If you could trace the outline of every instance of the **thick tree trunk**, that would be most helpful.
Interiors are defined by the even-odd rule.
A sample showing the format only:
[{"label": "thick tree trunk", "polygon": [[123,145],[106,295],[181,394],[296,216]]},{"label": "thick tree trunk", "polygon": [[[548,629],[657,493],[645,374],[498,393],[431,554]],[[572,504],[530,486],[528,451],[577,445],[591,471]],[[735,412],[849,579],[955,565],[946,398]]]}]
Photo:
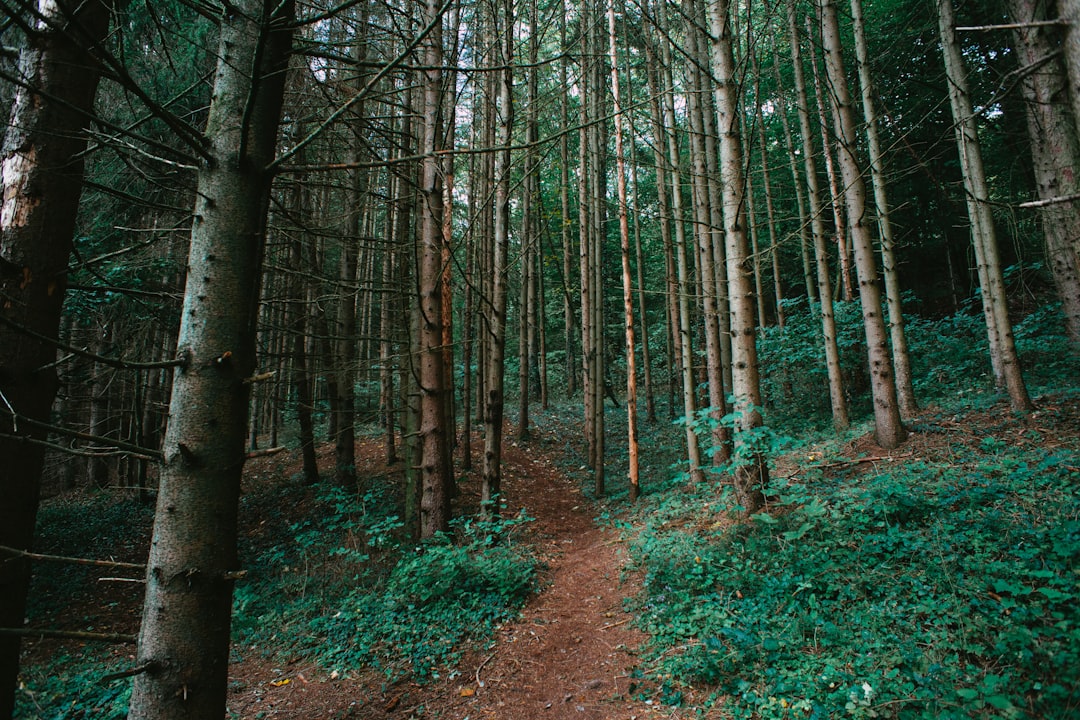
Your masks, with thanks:
[{"label": "thick tree trunk", "polygon": [[422,7],[423,24],[434,28],[423,41],[422,50],[425,68],[423,72],[423,117],[420,153],[423,157],[420,173],[419,200],[421,210],[418,243],[419,326],[418,331],[418,377],[420,396],[419,440],[420,472],[420,534],[423,539],[449,529],[452,470],[448,462],[449,450],[446,405],[449,390],[446,386],[443,346],[444,340],[443,285],[444,271],[443,191],[439,152],[444,138],[442,123],[443,97],[443,57],[441,21],[439,0],[425,0]]},{"label": "thick tree trunk", "polygon": [[838,158],[844,186],[843,196],[852,240],[867,347],[874,407],[876,440],[884,449],[897,448],[908,435],[901,421],[887,333],[881,311],[881,299],[865,197],[865,186],[856,153],[856,128],[845,74],[836,8],[834,0],[821,0],[820,11],[826,70],[831,90],[831,98],[838,143]]},{"label": "thick tree trunk", "polygon": [[1038,210],[1046,243],[1046,256],[1062,303],[1066,330],[1074,345],[1080,345],[1080,200],[1080,182],[1075,175],[1080,162],[1080,143],[1068,102],[1068,77],[1057,51],[1059,46],[1058,29],[1034,24],[1054,19],[1051,0],[1010,0],[1010,11],[1014,22],[1023,26],[1013,31],[1019,64],[1028,71],[1022,74],[1022,89],[1027,111],[1027,120],[1037,192],[1040,200],[1047,203]]},{"label": "thick tree trunk", "polygon": [[734,443],[737,462],[734,477],[736,499],[748,515],[764,506],[764,489],[768,481],[768,467],[760,450],[752,445],[753,431],[764,424],[760,412],[761,398],[756,347],[755,306],[750,274],[752,270],[744,215],[743,148],[739,130],[738,96],[729,0],[718,0],[711,8],[709,19],[712,38],[712,66],[716,81],[715,91],[721,150],[720,170],[722,179],[729,297],[731,314],[734,411],[737,415]]},{"label": "thick tree trunk", "polygon": [[[16,439],[22,435],[43,441],[45,433],[19,422],[19,417],[46,423],[59,385],[54,366],[56,351],[51,342],[20,332],[25,328],[44,338],[57,338],[83,176],[83,153],[99,76],[97,63],[90,59],[81,41],[95,43],[105,39],[111,3],[104,1],[81,2],[41,0],[36,30],[20,53],[17,73],[25,85],[17,88],[0,160],[0,185],[3,191],[0,212],[0,354],[0,454],[5,466],[0,481],[0,545],[31,550],[39,497],[44,447]],[[22,628],[30,573],[29,560],[6,558],[0,564],[0,628]],[[20,644],[17,636],[0,636],[0,718],[11,717],[18,673]]]},{"label": "thick tree trunk", "polygon": [[136,663],[150,668],[135,678],[129,717],[133,720],[163,720],[222,717],[225,712],[233,585],[237,571],[237,519],[251,378],[256,368],[255,326],[270,178],[267,168],[273,158],[292,32],[292,4],[275,0],[242,0],[232,13],[220,17],[219,59],[206,133],[211,161],[200,170],[178,351],[185,364],[175,375],[151,548],[148,563],[146,592]]}]

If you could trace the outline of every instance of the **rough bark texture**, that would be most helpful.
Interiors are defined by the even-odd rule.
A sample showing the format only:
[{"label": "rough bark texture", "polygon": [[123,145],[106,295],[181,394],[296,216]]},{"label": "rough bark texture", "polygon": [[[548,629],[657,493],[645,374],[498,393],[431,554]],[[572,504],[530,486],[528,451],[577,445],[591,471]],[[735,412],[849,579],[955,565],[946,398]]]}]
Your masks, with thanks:
[{"label": "rough bark texture", "polygon": [[637,378],[635,354],[635,336],[633,307],[634,303],[630,256],[630,242],[625,163],[622,126],[623,119],[619,80],[614,0],[608,0],[607,10],[612,87],[615,109],[615,146],[617,169],[618,212],[622,268],[622,280],[627,371],[627,415],[629,496],[631,501],[637,500],[639,493],[638,433],[637,426]]},{"label": "rough bark texture", "polygon": [[795,16],[794,0],[789,0],[787,10],[800,130],[802,137],[804,166],[811,223],[824,346],[833,424],[837,430],[849,427],[849,418],[847,404],[844,393],[833,304],[832,283],[828,262],[822,204],[815,159],[809,99],[802,62],[800,41]]},{"label": "rough bark texture", "polygon": [[917,414],[918,407],[915,397],[903,316],[899,278],[895,258],[893,234],[884,165],[884,157],[878,133],[878,121],[873,100],[873,86],[869,66],[869,54],[866,42],[861,0],[850,0],[863,108],[877,221],[880,237],[881,254],[897,393],[901,413],[908,418]]},{"label": "rough bark texture", "polygon": [[424,40],[423,130],[421,152],[423,156],[419,194],[421,212],[418,255],[419,315],[419,355],[418,359],[420,395],[420,537],[430,537],[449,528],[452,469],[447,461],[449,440],[445,405],[448,397],[443,349],[443,261],[445,240],[443,230],[443,191],[439,157],[435,154],[442,142],[443,77],[441,68],[443,58],[441,25],[438,0],[426,0],[424,7],[424,24],[435,28]]},{"label": "rough bark texture", "polygon": [[[52,364],[57,355],[53,344],[20,332],[24,328],[46,338],[57,338],[83,174],[82,152],[86,147],[86,131],[99,77],[81,42],[102,40],[108,27],[109,3],[93,0],[85,2],[42,2],[40,10],[49,22],[42,21],[21,52],[17,72],[24,85],[17,89],[0,160],[0,184],[3,190],[0,217],[0,455],[5,466],[0,478],[0,545],[30,550],[38,505],[44,448],[15,438],[21,436],[42,440],[45,434],[18,418],[46,422],[59,384]],[[29,561],[9,558],[0,563],[0,627],[22,628],[30,573]],[[0,635],[0,718],[11,717],[18,671],[19,638]]]},{"label": "rough bark texture", "polygon": [[291,40],[291,5],[273,0],[245,0],[220,20],[219,58],[206,133],[210,161],[200,170],[178,351],[186,364],[176,372],[147,575],[147,584],[136,664],[152,666],[135,680],[129,717],[133,720],[163,720],[223,717],[225,710],[233,580],[237,568],[237,517],[251,376],[256,367],[255,326],[270,178],[267,168],[274,151]]},{"label": "rough bark texture", "polygon": [[712,6],[709,21],[713,38],[712,65],[717,80],[715,90],[721,151],[720,171],[722,179],[729,297],[731,316],[734,409],[738,416],[734,443],[738,462],[734,480],[736,496],[746,513],[752,513],[764,506],[763,490],[768,480],[768,468],[760,451],[749,444],[752,431],[763,424],[760,413],[761,397],[756,348],[755,317],[756,310],[752,287],[752,259],[749,255],[744,213],[743,153],[737,109],[736,71],[728,0],[720,0]]},{"label": "rough bark texture", "polygon": [[868,222],[865,187],[856,152],[855,122],[843,63],[836,6],[832,0],[822,0],[820,7],[826,70],[832,91],[832,104],[838,138],[839,163],[844,185],[843,195],[853,247],[866,340],[875,418],[875,436],[878,443],[885,449],[896,448],[908,435],[901,421],[887,333],[881,311],[881,293],[878,282],[871,231]]},{"label": "rough bark texture", "polygon": [[[1066,330],[1074,345],[1080,345],[1080,202],[1061,198],[1077,198],[1080,188],[1076,174],[1080,161],[1080,145],[1075,124],[1070,112],[1067,74],[1057,50],[1060,45],[1059,28],[1033,24],[1013,30],[1019,64],[1029,70],[1022,74],[1022,84],[1038,199],[1048,203],[1038,210],[1046,242],[1046,256],[1062,302]],[[1054,19],[1052,0],[1010,0],[1009,6],[1013,21],[1022,24],[1042,22]]]},{"label": "rough bark texture", "polygon": [[1031,404],[1021,373],[1007,307],[1004,286],[980,145],[965,75],[963,61],[955,34],[955,21],[952,0],[937,0],[939,28],[965,192],[989,338],[991,359],[996,383],[1008,392],[1012,408],[1020,413],[1030,410]]}]

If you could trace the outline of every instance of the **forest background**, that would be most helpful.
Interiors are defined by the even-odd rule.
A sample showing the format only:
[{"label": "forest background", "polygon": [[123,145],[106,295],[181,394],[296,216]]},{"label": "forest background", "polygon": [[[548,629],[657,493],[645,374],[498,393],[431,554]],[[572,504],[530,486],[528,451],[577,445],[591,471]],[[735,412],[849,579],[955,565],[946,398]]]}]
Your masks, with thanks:
[{"label": "forest background", "polygon": [[[528,442],[533,408],[570,400],[580,414],[591,495],[638,494],[670,471],[642,477],[639,423],[677,422],[681,438],[656,430],[681,481],[731,494],[731,507],[752,516],[779,492],[770,474],[784,437],[830,428],[841,435],[869,417],[877,448],[902,448],[923,403],[976,387],[1002,393],[1014,413],[1032,413],[1031,377],[1074,385],[1080,328],[1080,161],[1080,6],[1071,0],[959,3],[919,0],[711,3],[409,2],[61,2],[5,2],[0,90],[11,111],[3,148],[0,220],[0,453],[4,458],[0,580],[0,716],[14,713],[21,636],[42,633],[23,627],[40,496],[98,487],[157,504],[130,704],[131,718],[223,715],[235,584],[245,576],[236,551],[244,461],[295,447],[303,461],[297,482],[367,496],[376,484],[357,473],[357,434],[379,432],[388,465],[402,461],[403,477],[387,493],[382,534],[436,543],[462,530],[454,515],[455,486],[479,456],[478,519],[499,526],[504,432]],[[317,447],[326,440],[335,448],[330,478],[318,468]]]}]

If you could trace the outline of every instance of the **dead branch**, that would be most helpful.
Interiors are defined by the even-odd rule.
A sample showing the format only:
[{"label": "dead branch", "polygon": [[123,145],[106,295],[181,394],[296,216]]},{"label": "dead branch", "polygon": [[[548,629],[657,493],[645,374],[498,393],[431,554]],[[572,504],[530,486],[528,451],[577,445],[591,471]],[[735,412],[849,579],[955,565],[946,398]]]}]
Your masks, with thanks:
[{"label": "dead branch", "polygon": [[125,644],[133,644],[137,642],[137,635],[114,633],[101,633],[82,631],[72,631],[24,628],[0,628],[0,636],[6,635],[11,636],[43,638],[89,640]]},{"label": "dead branch", "polygon": [[144,564],[63,556],[34,553],[7,546],[0,545],[0,551],[9,555],[26,558],[33,560],[55,562],[103,567],[145,570]]},{"label": "dead branch", "polygon": [[910,452],[904,454],[892,456],[871,456],[840,461],[813,466],[819,469],[826,469],[856,465],[875,462],[889,462],[900,459],[910,457],[915,453]]}]

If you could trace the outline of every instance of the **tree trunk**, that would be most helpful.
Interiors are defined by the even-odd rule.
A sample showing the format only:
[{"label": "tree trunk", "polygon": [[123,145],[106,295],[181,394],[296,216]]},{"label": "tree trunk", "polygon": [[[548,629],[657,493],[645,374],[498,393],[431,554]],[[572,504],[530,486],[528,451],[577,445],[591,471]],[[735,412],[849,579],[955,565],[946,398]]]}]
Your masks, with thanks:
[{"label": "tree trunk", "polygon": [[1067,333],[1074,345],[1080,345],[1080,210],[1080,185],[1075,174],[1080,162],[1080,144],[1068,103],[1068,81],[1064,65],[1057,54],[1059,29],[1033,24],[1054,19],[1052,3],[1048,0],[1010,0],[1010,11],[1014,22],[1024,26],[1013,30],[1019,65],[1027,70],[1021,76],[1038,198],[1047,203],[1038,210],[1046,243],[1046,255],[1062,304]]},{"label": "tree trunk", "polygon": [[851,0],[851,7],[863,111],[865,123],[877,221],[880,237],[882,262],[896,385],[900,411],[905,417],[913,417],[918,411],[913,385],[902,307],[900,286],[894,250],[893,233],[884,167],[884,157],[879,139],[877,114],[873,102],[873,87],[869,64],[869,54],[866,41],[861,0]]},{"label": "tree trunk", "polygon": [[897,448],[908,435],[901,421],[887,333],[881,311],[881,299],[871,233],[868,225],[864,182],[856,154],[856,128],[845,74],[836,8],[834,0],[820,0],[820,13],[826,70],[832,92],[831,98],[838,143],[838,158],[844,186],[843,195],[854,253],[868,354],[875,419],[875,439],[885,449]]},{"label": "tree trunk", "polygon": [[420,395],[419,442],[421,496],[420,501],[420,538],[427,538],[449,529],[452,469],[449,465],[449,442],[445,404],[448,396],[443,349],[443,288],[444,270],[443,191],[439,152],[444,138],[442,125],[443,97],[443,35],[439,0],[425,0],[422,6],[423,24],[434,28],[423,40],[421,51],[424,59],[422,125],[420,185],[418,190],[421,211],[419,227],[418,287],[419,291],[418,378]]},{"label": "tree trunk", "polygon": [[618,198],[618,212],[621,250],[625,341],[626,345],[627,383],[626,409],[627,415],[629,497],[632,502],[638,499],[639,491],[638,435],[637,422],[637,378],[635,354],[635,337],[633,307],[634,303],[630,256],[630,239],[622,125],[623,119],[618,67],[614,0],[608,0],[607,10],[612,90],[614,103],[615,149],[617,168],[616,175]]},{"label": "tree trunk", "polygon": [[840,430],[849,426],[849,419],[840,364],[833,300],[832,283],[828,261],[826,236],[823,218],[824,209],[820,192],[815,157],[809,99],[802,61],[800,40],[795,15],[794,0],[788,0],[787,11],[798,112],[803,149],[804,168],[811,221],[811,231],[814,249],[823,338],[833,423],[835,429]]},{"label": "tree trunk", "polygon": [[764,489],[768,481],[768,469],[762,453],[752,444],[753,431],[764,424],[760,413],[761,397],[756,348],[755,313],[748,242],[744,216],[743,148],[739,130],[738,96],[729,0],[718,0],[711,8],[709,19],[712,38],[712,66],[716,81],[715,91],[721,154],[720,172],[722,180],[729,298],[731,315],[734,411],[736,415],[734,486],[737,500],[748,515],[764,506]]},{"label": "tree trunk", "polygon": [[[20,332],[25,328],[44,338],[57,338],[67,281],[66,275],[83,180],[83,155],[99,74],[99,65],[89,58],[84,45],[103,41],[107,33],[111,2],[41,1],[35,31],[19,54],[18,75],[26,84],[16,89],[0,163],[0,184],[3,190],[0,217],[0,353],[0,452],[4,465],[0,487],[0,544],[29,551],[32,545],[44,457],[44,447],[17,439],[20,435],[43,441],[45,433],[19,422],[19,417],[46,423],[59,385],[53,363],[57,354],[52,342]],[[29,560],[8,558],[0,563],[0,628],[22,628],[30,573]],[[0,719],[12,715],[19,663],[20,642],[16,636],[0,635]]]},{"label": "tree trunk", "polygon": [[511,154],[513,119],[513,8],[511,0],[505,0],[495,11],[502,18],[492,18],[498,30],[492,36],[500,38],[498,60],[503,66],[497,73],[498,92],[495,110],[496,126],[494,221],[492,268],[492,291],[486,311],[487,352],[485,386],[485,437],[481,495],[482,512],[489,516],[498,516],[501,497],[501,469],[504,403],[504,361],[505,355],[509,236],[510,226]]},{"label": "tree trunk", "polygon": [[147,565],[147,586],[136,663],[151,668],[135,678],[129,717],[133,720],[161,720],[221,717],[225,712],[233,583],[237,574],[237,518],[250,385],[256,367],[255,326],[270,178],[267,168],[273,158],[292,31],[292,5],[287,2],[248,0],[220,19],[219,59],[206,133],[211,161],[200,171],[178,352],[185,364],[175,376],[152,542]]},{"label": "tree trunk", "polygon": [[991,359],[998,358],[995,373],[998,386],[1006,388],[1013,411],[1028,412],[1032,407],[1020,368],[1007,307],[996,237],[974,114],[972,110],[962,58],[955,34],[955,23],[952,0],[937,0],[939,28],[949,88],[950,99],[976,258],[991,349]]}]

